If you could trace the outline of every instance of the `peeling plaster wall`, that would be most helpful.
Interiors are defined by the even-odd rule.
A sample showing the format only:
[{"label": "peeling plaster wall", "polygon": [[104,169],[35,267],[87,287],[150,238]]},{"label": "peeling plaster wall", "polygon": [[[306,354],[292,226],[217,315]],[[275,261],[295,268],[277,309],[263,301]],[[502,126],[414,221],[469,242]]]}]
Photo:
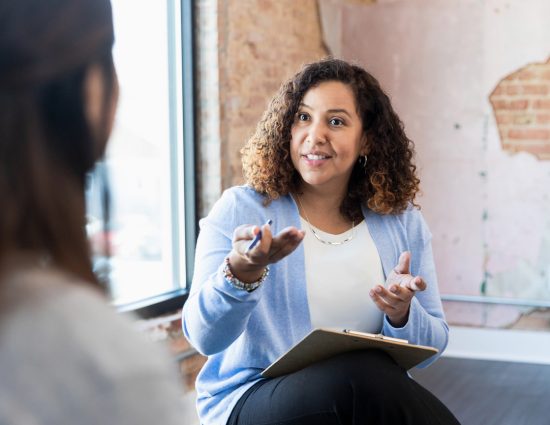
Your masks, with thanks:
[{"label": "peeling plaster wall", "polygon": [[[550,50],[550,3],[544,0],[387,0],[368,5],[336,0],[319,0],[326,42],[330,50],[347,59],[359,62],[375,75],[389,94],[409,136],[416,143],[417,157],[424,195],[419,200],[433,234],[433,246],[442,293],[550,300],[550,177],[548,111],[550,96],[547,61]],[[454,323],[502,327],[511,326],[527,310],[514,307],[446,303],[449,320]]]}]

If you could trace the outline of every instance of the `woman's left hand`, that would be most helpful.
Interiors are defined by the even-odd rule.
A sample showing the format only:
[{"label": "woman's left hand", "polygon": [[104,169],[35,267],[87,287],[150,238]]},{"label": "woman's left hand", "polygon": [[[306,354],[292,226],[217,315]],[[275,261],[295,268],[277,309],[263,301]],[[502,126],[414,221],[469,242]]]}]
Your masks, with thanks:
[{"label": "woman's left hand", "polygon": [[411,300],[416,291],[421,291],[425,290],[427,286],[421,276],[412,276],[410,273],[410,252],[406,251],[400,255],[399,262],[389,275],[386,281],[386,287],[379,285],[375,286],[370,292],[370,296],[380,310],[386,314],[393,327],[401,327],[407,324]]}]

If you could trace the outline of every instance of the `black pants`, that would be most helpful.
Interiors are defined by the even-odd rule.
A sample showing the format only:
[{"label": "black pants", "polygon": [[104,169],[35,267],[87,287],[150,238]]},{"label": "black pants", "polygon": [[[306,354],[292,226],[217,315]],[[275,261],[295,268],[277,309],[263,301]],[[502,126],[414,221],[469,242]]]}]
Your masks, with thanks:
[{"label": "black pants", "polygon": [[385,425],[436,425],[459,424],[456,418],[434,395],[417,383],[386,354],[375,350],[346,353],[312,365],[302,370],[285,376],[260,381],[248,390],[240,399],[229,418],[228,425]]}]

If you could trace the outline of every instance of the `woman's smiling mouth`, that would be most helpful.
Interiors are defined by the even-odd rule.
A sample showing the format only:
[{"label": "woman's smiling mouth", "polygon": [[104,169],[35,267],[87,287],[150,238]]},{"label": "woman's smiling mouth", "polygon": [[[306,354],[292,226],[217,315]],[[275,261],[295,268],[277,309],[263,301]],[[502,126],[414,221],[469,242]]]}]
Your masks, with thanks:
[{"label": "woman's smiling mouth", "polygon": [[329,154],[318,152],[314,152],[316,153],[309,153],[301,155],[301,156],[305,161],[305,162],[309,165],[315,166],[324,164],[326,161],[332,158],[332,156],[328,155]]}]

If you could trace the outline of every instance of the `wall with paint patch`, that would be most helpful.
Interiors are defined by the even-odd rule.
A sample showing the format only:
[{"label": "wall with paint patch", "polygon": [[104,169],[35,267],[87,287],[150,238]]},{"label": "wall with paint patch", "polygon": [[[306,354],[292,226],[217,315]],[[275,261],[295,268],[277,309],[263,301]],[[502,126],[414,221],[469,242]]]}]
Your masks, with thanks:
[{"label": "wall with paint patch", "polygon": [[346,59],[359,62],[377,77],[390,96],[405,125],[407,134],[415,142],[423,192],[419,200],[433,234],[433,244],[441,292],[445,295],[457,295],[474,301],[503,299],[495,304],[450,301],[445,303],[448,320],[454,324],[481,326],[550,329],[549,310],[507,305],[514,302],[550,305],[550,30],[550,2],[543,0],[385,0],[371,4],[334,0],[319,0],[324,38],[330,51]]}]

